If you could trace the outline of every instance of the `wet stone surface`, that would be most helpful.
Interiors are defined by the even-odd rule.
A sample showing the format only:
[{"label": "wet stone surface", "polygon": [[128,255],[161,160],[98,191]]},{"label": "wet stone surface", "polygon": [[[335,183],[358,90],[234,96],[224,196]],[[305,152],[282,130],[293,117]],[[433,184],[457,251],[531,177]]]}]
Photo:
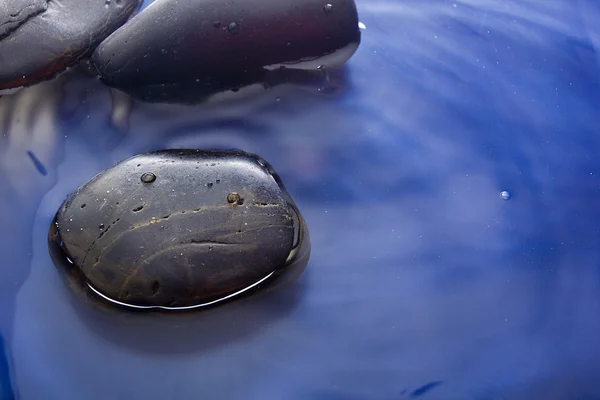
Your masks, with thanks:
[{"label": "wet stone surface", "polygon": [[92,61],[103,82],[127,92],[139,92],[141,87],[160,92],[171,85],[186,83],[200,87],[196,89],[248,84],[262,78],[262,73],[283,67],[298,69],[316,69],[320,65],[327,68],[341,65],[353,55],[360,43],[357,8],[354,0],[332,0],[324,11],[325,2],[318,0],[290,1],[248,0],[241,3],[230,0],[190,0],[186,1],[160,0],[138,14],[101,44],[93,54]]},{"label": "wet stone surface", "polygon": [[21,25],[31,17],[45,11],[48,7],[48,0],[2,0],[0,3],[0,39],[4,37]]},{"label": "wet stone surface", "polygon": [[71,274],[78,276],[84,290],[94,290],[111,300],[134,306],[177,308],[195,306],[219,300],[250,287],[274,273],[293,268],[297,249],[307,233],[301,216],[273,170],[264,160],[249,153],[227,151],[166,150],[139,155],[123,161],[100,173],[70,195],[58,211],[49,233],[50,245],[57,244]]},{"label": "wet stone surface", "polygon": [[51,78],[90,54],[98,44],[124,23],[140,6],[140,0],[117,0],[109,1],[85,0],[0,0],[0,90],[29,85]]}]

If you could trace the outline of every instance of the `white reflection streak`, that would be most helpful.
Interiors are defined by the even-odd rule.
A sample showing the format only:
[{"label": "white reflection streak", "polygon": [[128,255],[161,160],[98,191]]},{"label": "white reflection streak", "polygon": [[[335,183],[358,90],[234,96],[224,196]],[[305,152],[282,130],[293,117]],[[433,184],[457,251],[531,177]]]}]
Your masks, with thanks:
[{"label": "white reflection streak", "polygon": [[258,281],[247,287],[222,298],[209,302],[191,306],[179,307],[151,306],[139,306],[126,303],[115,300],[110,298],[103,294],[93,287],[92,287],[88,281],[87,285],[92,291],[109,302],[120,305],[132,308],[141,309],[154,309],[177,310],[187,310],[205,307],[216,304],[239,295],[257,286],[262,283],[268,279],[273,275],[275,271],[273,271],[263,278]]}]

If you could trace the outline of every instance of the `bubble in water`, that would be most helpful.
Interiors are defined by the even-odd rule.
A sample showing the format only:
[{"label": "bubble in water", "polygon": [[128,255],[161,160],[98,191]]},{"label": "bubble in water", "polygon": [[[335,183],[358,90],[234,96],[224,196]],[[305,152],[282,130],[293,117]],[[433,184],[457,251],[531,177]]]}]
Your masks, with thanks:
[{"label": "bubble in water", "polygon": [[324,9],[325,13],[328,13],[332,11],[333,9],[333,5],[329,3],[327,3],[326,5],[325,3]]},{"label": "bubble in water", "polygon": [[99,229],[102,230],[103,230],[105,226],[103,223],[99,225]]},{"label": "bubble in water", "polygon": [[150,183],[155,181],[156,177],[154,174],[150,172],[145,172],[141,177],[141,181],[144,183]]},{"label": "bubble in water", "polygon": [[240,29],[240,25],[235,22],[233,22],[228,25],[228,31],[233,34],[235,34],[239,33]]},{"label": "bubble in water", "polygon": [[510,192],[505,190],[501,192],[501,196],[503,200],[510,200],[512,196]]}]

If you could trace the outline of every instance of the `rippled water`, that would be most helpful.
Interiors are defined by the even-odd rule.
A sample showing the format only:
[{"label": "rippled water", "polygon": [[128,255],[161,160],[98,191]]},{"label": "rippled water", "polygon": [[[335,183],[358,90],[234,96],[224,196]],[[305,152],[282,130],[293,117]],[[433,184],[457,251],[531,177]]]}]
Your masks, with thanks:
[{"label": "rippled water", "polygon": [[[360,49],[344,68],[322,83],[281,87],[219,103],[188,106],[139,103],[114,92],[77,70],[0,99],[0,183],[2,238],[0,245],[0,398],[41,399],[125,398],[304,399],[583,399],[600,398],[600,318],[600,160],[599,5],[595,0],[357,1],[364,29]],[[312,256],[306,272],[290,291],[273,293],[190,319],[142,318],[127,321],[115,315],[95,313],[68,293],[50,260],[45,239],[52,216],[66,195],[99,171],[124,158],[147,150],[184,147],[239,148],[259,154],[274,165],[307,220],[312,240]]]}]

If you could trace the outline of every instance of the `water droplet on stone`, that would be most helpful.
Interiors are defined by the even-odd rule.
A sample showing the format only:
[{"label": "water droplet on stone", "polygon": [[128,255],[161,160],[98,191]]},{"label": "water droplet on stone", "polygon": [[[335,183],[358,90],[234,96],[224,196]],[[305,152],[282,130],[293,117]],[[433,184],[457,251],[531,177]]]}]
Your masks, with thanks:
[{"label": "water droplet on stone", "polygon": [[233,22],[228,25],[228,31],[233,34],[235,34],[239,33],[240,29],[240,25],[235,22]]},{"label": "water droplet on stone", "polygon": [[149,172],[145,172],[141,177],[141,181],[144,183],[150,183],[154,181],[155,181],[156,177],[153,173]]},{"label": "water droplet on stone", "polygon": [[512,196],[511,193],[505,190],[501,192],[501,196],[503,200],[510,200]]},{"label": "water droplet on stone", "polygon": [[227,201],[230,203],[238,203],[240,200],[240,195],[236,193],[229,193],[227,197]]}]

